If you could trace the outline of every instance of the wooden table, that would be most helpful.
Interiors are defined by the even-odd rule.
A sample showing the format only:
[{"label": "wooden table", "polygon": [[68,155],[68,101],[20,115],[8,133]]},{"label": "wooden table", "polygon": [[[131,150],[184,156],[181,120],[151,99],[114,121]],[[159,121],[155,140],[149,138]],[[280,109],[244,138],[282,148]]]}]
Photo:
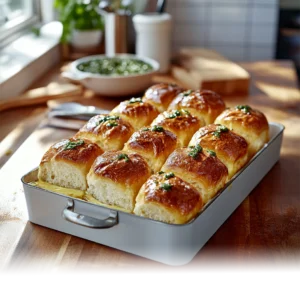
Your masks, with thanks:
[{"label": "wooden table", "polygon": [[[197,267],[207,264],[248,263],[261,261],[267,263],[290,263],[294,265],[300,263],[300,96],[292,63],[287,61],[259,62],[241,64],[252,74],[251,94],[247,97],[225,98],[227,106],[246,103],[265,112],[269,120],[281,123],[286,126],[280,161],[274,167],[209,241],[186,268]],[[2,165],[8,158],[7,150],[11,149],[14,153],[0,171],[0,266],[8,268],[20,268],[29,267],[43,270],[47,269],[78,268],[82,267],[98,269],[111,266],[120,268],[152,266],[165,268],[169,267],[101,245],[32,224],[28,220],[25,201],[20,180],[21,176],[37,165],[48,146],[60,138],[71,136],[73,131],[54,129],[46,126],[35,129],[44,117],[46,110],[45,106],[29,108],[20,108],[14,111],[2,112],[0,116],[1,123],[0,136],[3,140],[0,146],[1,161]],[[118,101],[94,97],[85,97],[81,102],[109,109],[116,105]],[[35,84],[41,87],[54,79],[58,80],[58,68]],[[19,147],[25,139],[27,140]]]}]

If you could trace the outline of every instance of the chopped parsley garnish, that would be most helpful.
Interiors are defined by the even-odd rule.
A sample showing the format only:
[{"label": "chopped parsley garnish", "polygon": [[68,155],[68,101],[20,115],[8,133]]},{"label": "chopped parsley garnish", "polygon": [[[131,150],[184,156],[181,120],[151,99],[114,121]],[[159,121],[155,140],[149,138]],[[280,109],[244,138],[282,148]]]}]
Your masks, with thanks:
[{"label": "chopped parsley garnish", "polygon": [[84,141],[83,140],[79,140],[75,142],[68,141],[68,142],[63,149],[64,150],[70,150],[76,148],[76,147],[84,144]]},{"label": "chopped parsley garnish", "polygon": [[115,122],[111,122],[106,125],[108,127],[113,127],[118,126],[118,123]]},{"label": "chopped parsley garnish", "polygon": [[172,185],[167,183],[163,183],[160,185],[160,189],[162,189],[166,191],[170,191],[172,189]]},{"label": "chopped parsley garnish", "polygon": [[207,152],[208,152],[210,156],[216,156],[216,153],[212,150],[207,150]]},{"label": "chopped parsley garnish", "polygon": [[184,96],[188,96],[194,91],[190,90],[186,90],[188,91],[185,91],[181,94]]},{"label": "chopped parsley garnish", "polygon": [[167,117],[169,119],[173,119],[179,116],[181,116],[181,112],[179,110],[175,110],[174,112],[169,114]]},{"label": "chopped parsley garnish", "polygon": [[151,130],[157,132],[163,132],[164,130],[162,126],[154,125]]},{"label": "chopped parsley garnish", "polygon": [[188,147],[192,150],[187,154],[190,156],[194,158],[195,159],[197,158],[198,154],[202,152],[202,147],[199,145],[195,145],[197,146],[192,146]]},{"label": "chopped parsley garnish", "polygon": [[[97,126],[104,122],[109,121],[119,120],[121,118],[118,116],[106,116],[99,118],[99,119],[96,124],[96,126]],[[115,121],[114,123],[116,123]],[[116,124],[115,126],[117,126]]]},{"label": "chopped parsley garnish", "polygon": [[149,131],[151,129],[147,128],[143,128],[142,131]]},{"label": "chopped parsley garnish", "polygon": [[220,136],[222,132],[226,132],[230,130],[225,126],[223,125],[218,125],[217,130],[214,132],[213,133],[214,136],[218,138],[220,138]]},{"label": "chopped parsley garnish", "polygon": [[131,98],[129,101],[130,104],[137,103],[142,103],[143,102],[141,98]]},{"label": "chopped parsley garnish", "polygon": [[126,163],[127,162],[130,160],[127,154],[119,154],[117,157],[118,160],[124,159]]},{"label": "chopped parsley garnish", "polygon": [[181,110],[185,113],[185,114],[190,115],[190,112],[188,110],[184,109]]},{"label": "chopped parsley garnish", "polygon": [[243,113],[248,114],[250,113],[252,109],[251,108],[250,106],[246,105],[239,105],[235,107],[237,108],[237,109],[242,111]]},{"label": "chopped parsley garnish", "polygon": [[163,171],[159,171],[158,174],[161,174],[159,175],[166,173]]},{"label": "chopped parsley garnish", "polygon": [[169,179],[175,177],[174,173],[172,172],[168,173],[167,172],[164,176],[165,179]]}]

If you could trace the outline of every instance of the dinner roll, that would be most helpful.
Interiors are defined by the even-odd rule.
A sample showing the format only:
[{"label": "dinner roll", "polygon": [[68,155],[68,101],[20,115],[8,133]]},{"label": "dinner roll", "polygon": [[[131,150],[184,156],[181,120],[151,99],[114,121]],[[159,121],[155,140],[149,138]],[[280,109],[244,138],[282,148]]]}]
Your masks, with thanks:
[{"label": "dinner roll", "polygon": [[134,213],[141,216],[168,223],[177,224],[183,224],[188,222],[198,214],[202,207],[202,200],[200,194],[191,185],[174,175],[174,173],[166,173],[160,172],[160,174],[152,175],[142,187],[136,199],[136,204],[134,209]]},{"label": "dinner roll", "polygon": [[264,114],[257,110],[253,109],[247,105],[238,105],[238,106],[225,110],[215,121],[216,124],[220,124],[224,125],[239,135],[245,138],[248,144],[248,155],[250,159],[257,151],[259,151],[269,139],[269,127],[268,122]]},{"label": "dinner roll", "polygon": [[117,206],[123,208],[128,211],[132,212],[135,204],[135,198],[141,186],[151,174],[150,168],[142,156],[136,153],[130,153],[123,151],[107,151],[96,159],[87,176],[88,190],[86,191],[99,201],[105,204]]},{"label": "dinner roll", "polygon": [[210,155],[207,151],[202,151],[202,149],[199,145],[194,147],[176,149],[168,158],[162,168],[162,171],[167,172],[172,172],[193,186],[199,192],[204,203],[206,203],[216,195],[219,190],[223,188],[227,180],[228,175],[228,171],[225,165],[215,156]]},{"label": "dinner roll", "polygon": [[124,144],[130,137],[133,134],[134,130],[130,123],[124,120],[118,116],[112,116],[104,114],[92,117],[80,130],[74,137],[77,138],[85,138],[95,143],[105,151],[114,150],[120,150],[123,148]]},{"label": "dinner roll", "polygon": [[155,125],[151,127],[146,127],[134,133],[124,147],[124,150],[134,152],[140,154],[144,158],[145,158],[148,164],[151,168],[153,172],[159,171],[161,167],[171,152],[176,148],[177,140],[176,136],[171,132],[163,129],[163,127]]},{"label": "dinner roll", "polygon": [[38,175],[38,179],[49,183],[63,187],[82,190],[87,190],[87,184],[86,177],[92,164],[97,157],[103,153],[103,151],[99,146],[84,139],[79,139],[71,138],[62,140],[54,144],[44,155],[39,166]]},{"label": "dinner roll", "polygon": [[150,125],[153,120],[159,113],[155,107],[148,103],[143,102],[142,98],[133,98],[122,102],[116,107],[111,111],[110,115],[116,115],[129,122],[133,126],[135,131],[136,131],[145,126]]},{"label": "dinner roll", "polygon": [[200,127],[204,126],[204,121],[202,118],[200,119],[192,115],[189,111],[184,109],[178,110],[172,110],[164,112],[158,115],[153,121],[151,125],[163,126],[167,130],[173,132],[177,137],[177,147],[182,147],[187,146],[188,142],[189,142],[193,135]]},{"label": "dinner roll", "polygon": [[179,94],[171,103],[169,106],[169,109],[188,109],[192,115],[196,116],[200,119],[203,118],[206,125],[213,123],[215,119],[220,113],[224,111],[225,107],[225,104],[222,99],[220,95],[212,91],[206,90],[201,91],[197,90],[197,91],[188,90]]},{"label": "dinner roll", "polygon": [[193,146],[200,145],[204,149],[210,153],[210,155],[217,156],[221,161],[228,169],[228,175],[229,179],[241,168],[246,164],[248,156],[248,144],[244,138],[236,134],[230,130],[226,127],[221,125],[212,124],[201,128],[194,134],[188,146]]},{"label": "dinner roll", "polygon": [[175,84],[161,83],[154,85],[147,89],[143,98],[143,101],[149,103],[157,108],[159,112],[162,112],[166,110],[171,102],[179,93],[184,91],[184,89],[180,87]]}]

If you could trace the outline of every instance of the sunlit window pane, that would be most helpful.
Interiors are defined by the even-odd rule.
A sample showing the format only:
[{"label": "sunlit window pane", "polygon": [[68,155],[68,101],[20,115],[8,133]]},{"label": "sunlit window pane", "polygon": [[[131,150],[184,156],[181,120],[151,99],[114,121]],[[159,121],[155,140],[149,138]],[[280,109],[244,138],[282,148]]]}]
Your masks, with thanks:
[{"label": "sunlit window pane", "polygon": [[18,19],[21,17],[29,17],[32,13],[33,0],[0,0],[0,28],[4,26],[7,23]]}]

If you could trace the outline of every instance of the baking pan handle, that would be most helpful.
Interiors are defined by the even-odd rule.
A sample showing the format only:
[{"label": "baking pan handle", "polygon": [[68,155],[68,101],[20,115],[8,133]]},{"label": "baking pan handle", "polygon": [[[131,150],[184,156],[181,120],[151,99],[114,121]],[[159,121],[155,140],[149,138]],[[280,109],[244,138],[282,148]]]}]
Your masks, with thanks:
[{"label": "baking pan handle", "polygon": [[69,198],[67,205],[63,211],[62,214],[63,218],[70,222],[83,226],[91,228],[109,228],[115,226],[118,222],[118,214],[116,211],[110,210],[110,213],[108,218],[101,220],[103,219],[98,219],[93,217],[87,216],[74,212],[74,200],[70,199]]}]

